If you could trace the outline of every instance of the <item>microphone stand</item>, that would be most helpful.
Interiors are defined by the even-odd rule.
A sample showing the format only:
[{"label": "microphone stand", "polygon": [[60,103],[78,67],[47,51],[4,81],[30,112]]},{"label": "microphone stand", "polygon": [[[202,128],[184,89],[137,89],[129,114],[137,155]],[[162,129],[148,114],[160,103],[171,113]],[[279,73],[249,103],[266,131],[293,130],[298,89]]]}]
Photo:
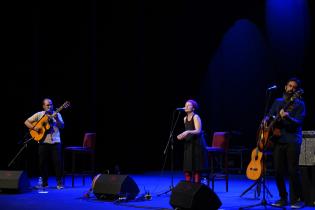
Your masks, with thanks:
[{"label": "microphone stand", "polygon": [[[266,199],[266,191],[271,195],[266,185],[266,170],[267,172],[266,163],[266,146],[265,144],[262,153],[262,166],[263,168],[262,175],[257,182],[244,192],[243,192],[241,196],[243,195],[251,188],[256,184],[258,184],[258,187],[261,183],[262,184],[263,192],[263,194],[261,202],[259,203],[247,206],[241,207],[238,209],[240,210],[248,208],[251,208],[259,206],[264,206],[265,210],[267,206],[278,208],[286,209],[285,207],[277,206],[273,206],[273,205],[268,203]],[[265,107],[264,117],[268,116],[267,115],[267,111],[269,106],[270,96],[271,96],[270,91],[272,89],[268,88],[266,92],[267,96],[267,99]]]},{"label": "microphone stand", "polygon": [[[32,137],[23,142],[23,146],[18,152],[15,156],[10,162],[8,165],[9,168],[11,165],[12,165],[15,160],[26,147],[27,149],[27,143],[35,138]],[[42,116],[39,121],[36,122],[31,129],[34,129],[40,121],[46,114]],[[25,139],[28,134],[25,134],[24,136],[24,140]]]},{"label": "microphone stand", "polygon": [[20,150],[18,152],[10,162],[8,165],[8,167],[10,167],[21,153],[26,147],[27,149],[27,143],[32,140],[33,140],[33,136],[32,138],[30,138],[23,142],[23,145],[21,149],[20,147]]},{"label": "microphone stand", "polygon": [[[255,186],[256,186],[255,197],[256,199],[256,192],[259,198],[260,194],[261,188],[261,184],[265,185],[264,177],[262,176],[249,187],[243,192],[242,193],[240,196],[241,198],[244,195]],[[271,90],[273,90],[277,88],[277,86],[275,85],[271,87],[266,89],[266,103],[264,109],[264,119],[267,116],[268,108],[270,104],[271,94]],[[262,186],[266,188],[268,194],[272,197],[272,195],[266,186]],[[265,161],[264,159],[265,157],[265,152],[267,151],[263,151],[263,161]],[[266,162],[262,162],[264,163]]]},{"label": "microphone stand", "polygon": [[174,179],[173,175],[174,167],[174,138],[173,136],[174,130],[177,124],[178,118],[179,120],[180,110],[178,110],[178,113],[174,124],[174,115],[175,113],[173,111],[173,115],[171,128],[167,144],[165,148],[163,154],[164,154],[166,159],[167,155],[167,151],[169,150],[170,147],[171,153],[171,167],[170,165],[171,171],[171,185],[168,190],[162,193],[158,194],[158,196],[165,194],[166,194],[172,191],[174,187]]}]

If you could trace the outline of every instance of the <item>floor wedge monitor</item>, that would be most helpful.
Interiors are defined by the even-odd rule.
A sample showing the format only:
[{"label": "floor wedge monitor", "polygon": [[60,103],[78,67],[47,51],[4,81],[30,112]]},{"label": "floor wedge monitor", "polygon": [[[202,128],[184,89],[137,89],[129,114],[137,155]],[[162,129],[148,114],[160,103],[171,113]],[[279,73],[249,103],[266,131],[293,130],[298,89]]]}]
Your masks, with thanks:
[{"label": "floor wedge monitor", "polygon": [[170,202],[171,206],[175,209],[181,209],[202,210],[215,210],[219,209],[222,204],[219,198],[208,186],[201,184],[193,183],[184,181],[180,181],[172,190],[171,196],[170,198]]},{"label": "floor wedge monitor", "polygon": [[0,192],[11,193],[20,193],[31,190],[30,189],[30,185],[28,176],[26,172],[21,170],[0,170]]},{"label": "floor wedge monitor", "polygon": [[99,199],[109,199],[109,200],[121,198],[129,199],[133,199],[138,195],[139,191],[139,189],[137,185],[131,177],[127,175],[105,174],[98,174],[93,180],[92,187],[94,195]]}]

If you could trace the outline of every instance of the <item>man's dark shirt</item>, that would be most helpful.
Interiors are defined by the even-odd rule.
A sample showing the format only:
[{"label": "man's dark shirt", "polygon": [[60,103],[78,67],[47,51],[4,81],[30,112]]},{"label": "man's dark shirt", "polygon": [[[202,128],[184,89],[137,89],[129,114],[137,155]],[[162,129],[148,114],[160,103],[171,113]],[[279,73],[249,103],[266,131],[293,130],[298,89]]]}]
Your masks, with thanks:
[{"label": "man's dark shirt", "polygon": [[[278,142],[283,143],[295,142],[300,144],[302,141],[302,126],[305,116],[305,105],[303,101],[299,99],[296,99],[292,102],[290,102],[290,107],[289,105],[287,110],[283,110],[289,112],[289,116],[282,119],[278,122],[275,123],[275,127],[279,127],[281,135],[277,140]],[[274,101],[274,102],[270,110],[269,115],[270,116],[277,116],[282,108],[284,108],[288,102],[285,101],[284,98],[279,98]]]}]

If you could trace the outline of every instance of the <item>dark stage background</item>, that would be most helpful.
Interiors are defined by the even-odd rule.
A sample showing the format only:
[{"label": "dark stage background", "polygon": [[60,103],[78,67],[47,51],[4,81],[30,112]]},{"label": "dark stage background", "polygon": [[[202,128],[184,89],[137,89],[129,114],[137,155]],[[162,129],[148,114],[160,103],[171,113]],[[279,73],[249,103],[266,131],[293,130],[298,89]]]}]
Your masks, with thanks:
[{"label": "dark stage background", "polygon": [[[267,103],[266,89],[275,84],[279,88],[272,92],[271,98],[280,96],[286,80],[293,75],[302,78],[307,111],[304,130],[315,130],[314,115],[313,78],[315,63],[313,56],[315,49],[314,31],[315,27],[315,2],[311,0],[265,1],[258,0],[220,1],[116,1],[108,2],[94,1],[56,1],[52,2],[32,1],[17,3],[7,3],[2,20],[2,98],[3,128],[0,164],[2,169],[8,169],[7,165],[22,146],[21,144],[27,137],[28,132],[23,123],[31,114],[41,109],[41,102],[44,97],[52,98],[56,108],[68,99],[71,103],[71,108],[61,111],[66,125],[62,133],[64,146],[81,144],[84,132],[97,132],[97,171],[112,170],[117,163],[124,173],[162,169],[165,160],[166,169],[170,169],[170,158],[162,154],[169,139],[172,117],[179,113],[174,111],[176,107],[183,107],[186,100],[192,98],[196,99],[200,105],[199,113],[203,121],[203,127],[209,144],[213,131],[233,131],[234,136],[233,145],[244,145],[250,148],[254,147],[256,130],[263,115]],[[16,169],[27,169],[32,176],[38,173],[37,166],[36,142],[32,141],[11,168]],[[174,141],[174,153],[175,169],[181,169],[182,153],[182,143]],[[183,128],[183,113],[181,113],[173,135],[178,134]]]}]

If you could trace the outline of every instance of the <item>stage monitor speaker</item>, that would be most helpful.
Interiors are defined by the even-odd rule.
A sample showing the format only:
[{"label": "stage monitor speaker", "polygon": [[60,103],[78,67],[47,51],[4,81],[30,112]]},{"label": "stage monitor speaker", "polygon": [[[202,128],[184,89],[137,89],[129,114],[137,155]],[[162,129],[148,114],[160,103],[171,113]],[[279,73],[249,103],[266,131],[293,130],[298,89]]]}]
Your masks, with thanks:
[{"label": "stage monitor speaker", "polygon": [[18,193],[25,192],[30,190],[30,186],[29,179],[26,172],[25,171],[17,170],[0,170],[0,192],[9,193]]},{"label": "stage monitor speaker", "polygon": [[93,179],[92,188],[93,192],[97,199],[103,199],[114,200],[119,198],[123,198],[128,199],[128,200],[133,199],[138,195],[139,191],[139,189],[137,185],[131,177],[127,175],[105,174],[99,174]]},{"label": "stage monitor speaker", "polygon": [[170,201],[171,206],[175,209],[179,209],[208,210],[217,210],[222,204],[222,203],[218,197],[208,186],[201,184],[194,183],[183,181],[182,181],[174,187],[171,194]]}]

